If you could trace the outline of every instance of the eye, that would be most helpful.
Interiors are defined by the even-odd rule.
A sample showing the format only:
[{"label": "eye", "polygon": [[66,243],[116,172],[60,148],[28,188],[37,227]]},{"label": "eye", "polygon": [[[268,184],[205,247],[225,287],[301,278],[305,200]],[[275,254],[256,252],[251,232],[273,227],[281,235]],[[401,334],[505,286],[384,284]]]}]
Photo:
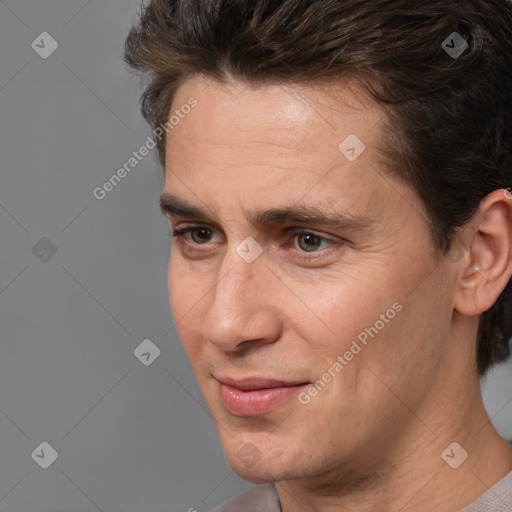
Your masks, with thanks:
[{"label": "eye", "polygon": [[[292,228],[288,230],[287,236],[288,240],[293,240],[291,244],[297,257],[309,260],[313,260],[330,254],[335,248],[327,249],[331,246],[342,245],[342,241],[338,241],[330,239],[310,231],[307,231],[302,228]],[[198,226],[190,226],[180,229],[169,230],[169,239],[176,239],[180,244],[184,250],[193,251],[197,246],[211,244],[216,232],[206,226],[196,225]],[[287,246],[290,248],[290,241]]]},{"label": "eye", "polygon": [[328,246],[335,242],[316,234],[310,232],[304,231],[300,231],[302,232],[295,233],[293,237],[297,237],[298,245],[300,249],[306,252],[318,252],[319,247],[322,245],[322,242],[326,242]]},{"label": "eye", "polygon": [[[177,230],[172,230],[170,236],[179,240],[186,234],[190,233],[192,240],[194,244],[199,245],[210,242],[209,238],[210,238],[214,231],[210,229],[203,226],[192,226]],[[193,236],[197,233],[197,237]]]}]

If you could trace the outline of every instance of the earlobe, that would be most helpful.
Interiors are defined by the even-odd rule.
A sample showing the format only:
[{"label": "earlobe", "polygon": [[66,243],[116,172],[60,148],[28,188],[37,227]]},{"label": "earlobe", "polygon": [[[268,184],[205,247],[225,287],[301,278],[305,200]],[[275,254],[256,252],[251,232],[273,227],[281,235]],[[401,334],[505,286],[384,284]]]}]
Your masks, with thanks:
[{"label": "earlobe", "polygon": [[468,252],[468,257],[461,260],[460,276],[454,302],[455,310],[465,316],[473,316],[478,315],[490,309],[504,289],[512,274],[512,196],[505,194],[503,190],[496,190],[483,198],[474,216],[463,229],[463,236]]}]

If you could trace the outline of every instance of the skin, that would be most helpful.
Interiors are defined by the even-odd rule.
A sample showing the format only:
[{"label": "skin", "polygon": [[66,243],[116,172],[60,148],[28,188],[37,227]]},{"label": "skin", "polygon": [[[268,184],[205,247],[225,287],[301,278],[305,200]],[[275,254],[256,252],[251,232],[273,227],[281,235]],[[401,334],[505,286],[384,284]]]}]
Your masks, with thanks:
[{"label": "skin", "polygon": [[[168,215],[172,229],[197,228],[172,241],[168,275],[169,297],[176,328],[218,431],[227,461],[240,476],[254,483],[275,482],[283,511],[456,511],[470,503],[512,469],[512,450],[494,429],[483,407],[475,367],[475,344],[478,315],[491,307],[512,275],[511,240],[511,201],[502,190],[486,195],[472,219],[462,228],[456,241],[460,258],[435,257],[425,220],[426,214],[415,192],[383,170],[376,147],[384,114],[355,84],[348,83],[318,87],[272,85],[253,87],[232,80],[223,85],[195,75],[179,88],[171,111],[195,97],[198,105],[167,137],[165,193],[171,193],[209,212],[205,218],[188,218],[175,214]],[[254,376],[314,383],[349,349],[353,340],[397,302],[403,307],[307,405],[293,397],[263,416],[246,417],[230,413],[221,399],[217,376]],[[250,212],[292,205],[313,205],[325,211],[348,212],[371,220],[366,228],[339,230],[317,224],[261,226],[248,220]],[[349,161],[337,148],[348,134],[356,134],[367,148],[355,161]],[[442,452],[456,440],[470,456],[458,469],[452,469],[441,457]],[[255,262],[247,263],[235,250],[250,235],[263,249]],[[251,464],[237,454],[248,449],[253,457]]]}]

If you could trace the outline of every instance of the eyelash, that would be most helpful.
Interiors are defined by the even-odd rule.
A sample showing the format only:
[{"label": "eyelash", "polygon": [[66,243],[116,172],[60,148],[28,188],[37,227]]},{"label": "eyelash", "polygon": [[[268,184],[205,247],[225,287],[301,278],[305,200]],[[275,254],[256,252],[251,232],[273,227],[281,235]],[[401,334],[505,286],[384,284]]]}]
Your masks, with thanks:
[{"label": "eyelash", "polygon": [[[192,245],[187,242],[183,242],[183,236],[192,231],[202,229],[212,230],[206,226],[190,226],[182,229],[169,230],[168,238],[171,240],[175,239],[180,243],[186,243]],[[330,246],[339,244],[340,243],[310,231],[297,228],[292,234],[293,238],[300,236],[309,235],[316,236],[322,241],[327,241]],[[299,251],[300,257],[306,260],[314,260],[325,256],[326,254],[332,252],[328,249],[321,250],[317,250],[310,253],[303,251]],[[203,244],[191,244],[195,246],[207,245],[207,243]]]}]

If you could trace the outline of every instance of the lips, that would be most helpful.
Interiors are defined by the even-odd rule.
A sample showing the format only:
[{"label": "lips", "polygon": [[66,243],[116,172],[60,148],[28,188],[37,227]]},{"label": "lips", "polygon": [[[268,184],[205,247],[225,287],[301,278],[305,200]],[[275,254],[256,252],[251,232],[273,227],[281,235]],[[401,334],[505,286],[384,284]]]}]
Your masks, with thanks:
[{"label": "lips", "polygon": [[286,401],[295,396],[311,383],[303,381],[286,381],[256,377],[252,378],[236,379],[228,377],[218,378],[220,395],[225,406],[230,413],[237,416],[248,417],[260,416],[268,413],[276,409]]}]

